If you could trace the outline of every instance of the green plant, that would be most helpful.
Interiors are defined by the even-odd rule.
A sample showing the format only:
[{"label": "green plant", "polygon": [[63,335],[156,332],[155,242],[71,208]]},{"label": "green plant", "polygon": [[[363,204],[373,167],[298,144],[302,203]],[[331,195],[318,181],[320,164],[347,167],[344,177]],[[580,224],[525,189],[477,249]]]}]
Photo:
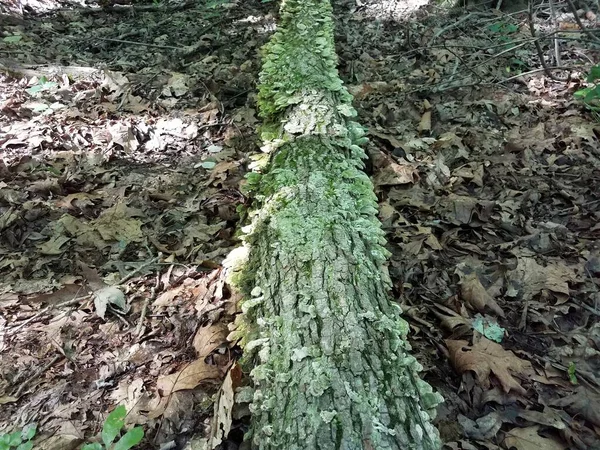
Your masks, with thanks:
[{"label": "green plant", "polygon": [[570,362],[569,366],[568,367],[568,374],[571,384],[575,385],[579,384],[576,376],[576,366],[574,362]]},{"label": "green plant", "polygon": [[42,76],[36,84],[25,90],[25,91],[31,95],[33,95],[39,92],[57,87],[59,85],[55,82],[48,81],[46,77]]},{"label": "green plant", "polygon": [[31,424],[24,427],[22,430],[11,433],[0,434],[0,450],[31,450],[33,447],[33,443],[31,440],[35,435],[37,429],[35,424]]},{"label": "green plant", "polygon": [[127,450],[135,446],[142,440],[144,433],[142,427],[134,427],[121,436],[117,442],[114,441],[120,434],[124,426],[126,413],[126,409],[122,404],[109,414],[105,422],[101,433],[101,437],[103,444],[97,442],[86,444],[81,450]]},{"label": "green plant", "polygon": [[586,80],[591,86],[586,87],[575,92],[574,97],[579,100],[582,101],[585,106],[597,114],[600,110],[600,65],[596,65],[591,68]]}]

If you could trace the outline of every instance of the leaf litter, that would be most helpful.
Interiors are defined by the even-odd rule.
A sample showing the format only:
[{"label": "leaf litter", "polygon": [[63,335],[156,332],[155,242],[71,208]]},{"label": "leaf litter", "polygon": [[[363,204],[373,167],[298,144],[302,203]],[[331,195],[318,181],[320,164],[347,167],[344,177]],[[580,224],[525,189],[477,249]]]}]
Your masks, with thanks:
[{"label": "leaf litter", "polygon": [[[9,52],[0,61],[0,403],[0,429],[37,421],[41,432],[35,443],[42,449],[73,449],[99,432],[107,412],[125,404],[127,425],[144,425],[147,448],[233,445],[230,437],[247,419],[248,394],[237,363],[237,347],[226,339],[238,302],[226,286],[219,264],[237,244],[235,233],[246,198],[240,190],[250,155],[256,151],[254,132],[258,121],[253,97],[259,63],[256,52],[273,28],[274,5],[252,2],[180,3],[163,9],[158,5],[106,5],[93,10],[44,1],[37,12],[55,11],[51,16],[30,15],[9,21],[0,49]],[[514,79],[506,90],[500,82],[515,63],[538,66],[533,48],[491,58],[496,27],[480,28],[479,22],[517,24],[514,38],[523,37],[523,16],[481,12],[453,25],[431,4],[413,12],[410,21],[397,21],[410,5],[398,2],[392,10],[370,2],[335,2],[340,73],[356,99],[359,118],[371,138],[368,151],[391,256],[389,269],[396,297],[412,327],[412,345],[428,379],[447,398],[436,421],[448,448],[592,448],[598,445],[600,338],[598,333],[600,256],[597,241],[598,124],[572,98],[573,85],[555,83],[542,72]],[[569,42],[568,57],[576,60],[579,49]]]}]

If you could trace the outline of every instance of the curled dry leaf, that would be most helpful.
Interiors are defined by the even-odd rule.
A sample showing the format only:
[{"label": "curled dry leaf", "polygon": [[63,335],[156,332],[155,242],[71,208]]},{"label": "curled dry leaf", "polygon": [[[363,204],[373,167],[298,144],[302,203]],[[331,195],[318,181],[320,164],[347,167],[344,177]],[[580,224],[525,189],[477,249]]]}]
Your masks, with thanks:
[{"label": "curled dry leaf", "polygon": [[199,358],[203,358],[209,355],[214,350],[226,342],[226,338],[229,333],[227,325],[221,322],[217,322],[208,326],[199,328],[194,337],[193,344]]},{"label": "curled dry leaf", "polygon": [[504,417],[500,411],[495,411],[485,416],[481,417],[474,421],[461,414],[458,415],[458,421],[467,436],[473,439],[480,440],[490,440],[495,436],[504,423]]},{"label": "curled dry leaf", "polygon": [[216,448],[220,444],[226,439],[231,429],[233,416],[232,415],[235,397],[235,390],[238,386],[241,375],[241,369],[236,363],[228,372],[225,378],[222,386],[219,392],[217,400],[215,403],[214,416],[211,429],[210,449]]},{"label": "curled dry leaf", "polygon": [[501,317],[506,317],[503,311],[491,295],[487,291],[475,273],[467,274],[462,280],[461,285],[461,298],[467,302],[469,306],[482,313],[484,312],[486,307],[488,308]]},{"label": "curled dry leaf", "polygon": [[129,309],[126,303],[125,296],[121,290],[114,286],[108,286],[99,290],[94,293],[94,303],[97,315],[104,319],[108,305],[124,313],[128,312]]},{"label": "curled dry leaf", "polygon": [[419,123],[418,128],[419,133],[430,132],[431,130],[431,111],[429,110],[424,112]]},{"label": "curled dry leaf", "polygon": [[374,184],[378,186],[389,186],[416,183],[419,179],[418,170],[412,165],[408,163],[399,164],[389,161],[388,165],[380,170],[374,178]]},{"label": "curled dry leaf", "polygon": [[167,396],[174,392],[187,389],[195,389],[200,383],[208,381],[215,381],[221,377],[220,369],[216,366],[207,364],[201,358],[188,364],[181,370],[169,375],[159,377],[157,381],[157,387],[161,392],[162,397]]},{"label": "curled dry leaf", "polygon": [[482,337],[480,341],[471,346],[464,340],[446,340],[450,355],[450,359],[456,370],[461,374],[469,370],[474,372],[479,382],[486,388],[490,387],[489,375],[494,374],[501,384],[504,392],[515,391],[524,395],[526,391],[513,375],[524,379],[529,378],[534,372],[532,364],[517,357],[514,353],[503,349],[501,345]]}]

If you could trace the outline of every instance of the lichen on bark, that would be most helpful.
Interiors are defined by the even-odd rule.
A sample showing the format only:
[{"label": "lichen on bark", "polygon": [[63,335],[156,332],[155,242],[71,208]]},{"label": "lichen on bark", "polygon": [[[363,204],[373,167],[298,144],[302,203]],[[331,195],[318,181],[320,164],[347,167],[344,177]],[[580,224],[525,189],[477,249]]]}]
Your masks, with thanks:
[{"label": "lichen on bark", "polygon": [[431,421],[440,398],[418,375],[421,366],[409,352],[407,323],[400,317],[400,308],[389,299],[390,282],[385,265],[388,254],[377,214],[377,205],[371,182],[361,169],[364,152],[360,147],[365,141],[361,127],[351,119],[356,114],[350,103],[352,98],[343,86],[336,69],[331,6],[327,0],[286,0],[282,7],[280,26],[266,47],[259,94],[259,107],[266,122],[263,149],[268,155],[248,180],[248,188],[256,198],[251,222],[244,231],[245,260],[230,268],[231,279],[244,294],[237,332],[244,350],[244,364],[250,368],[254,387],[251,434],[255,449],[439,449],[439,436]]}]

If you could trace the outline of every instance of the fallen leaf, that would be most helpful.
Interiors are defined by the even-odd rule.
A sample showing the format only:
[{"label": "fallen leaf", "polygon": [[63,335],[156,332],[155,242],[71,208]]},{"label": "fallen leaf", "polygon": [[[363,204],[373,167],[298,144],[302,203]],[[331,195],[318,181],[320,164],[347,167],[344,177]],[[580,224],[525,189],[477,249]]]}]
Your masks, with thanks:
[{"label": "fallen leaf", "polygon": [[208,381],[214,381],[221,377],[220,369],[217,366],[206,364],[202,358],[194,361],[188,364],[181,370],[169,375],[159,377],[157,381],[157,387],[161,392],[162,397],[167,396],[174,392],[186,389],[193,389],[203,382]]},{"label": "fallen leaf", "polygon": [[538,264],[534,258],[530,257],[519,257],[517,267],[508,273],[507,277],[508,281],[508,288],[506,294],[511,297],[519,297],[524,300],[528,300],[538,294],[544,289],[562,294],[569,295],[569,282],[575,282],[577,278],[573,270],[562,263],[549,264],[545,267]]},{"label": "fallen leaf", "polygon": [[93,222],[95,230],[100,234],[105,241],[123,241],[127,243],[132,242],[142,242],[144,235],[141,229],[142,222],[138,219],[133,219],[130,212],[131,210],[126,207],[124,203],[120,202],[113,207],[107,209]]},{"label": "fallen leaf", "polygon": [[479,382],[486,388],[490,387],[489,375],[494,374],[501,384],[505,392],[513,390],[525,395],[526,391],[521,385],[518,380],[514,378],[513,374],[525,379],[534,374],[532,364],[517,357],[513,352],[505,350],[500,345],[483,337],[479,341],[470,347],[466,340],[446,340],[450,355],[450,359],[456,370],[461,374],[469,370],[474,372]]},{"label": "fallen leaf", "polygon": [[479,279],[476,273],[472,273],[465,276],[461,281],[461,298],[466,301],[468,305],[481,313],[483,313],[487,307],[501,317],[505,317],[505,314],[493,297],[489,294]]},{"label": "fallen leaf", "polygon": [[375,136],[379,138],[387,141],[395,148],[402,148],[402,143],[392,135],[386,134],[379,132],[374,129],[369,129],[368,134],[371,135]]},{"label": "fallen leaf", "polygon": [[553,439],[540,436],[538,433],[540,426],[532,426],[524,428],[514,428],[506,433],[506,436],[503,442],[507,449],[515,448],[517,450],[563,450],[567,448],[565,445]]},{"label": "fallen leaf", "polygon": [[389,186],[416,183],[419,179],[418,171],[415,167],[408,163],[402,164],[398,164],[390,161],[389,164],[378,172],[373,181],[376,186]]},{"label": "fallen leaf", "polygon": [[483,316],[478,313],[473,321],[473,328],[487,338],[495,342],[500,343],[504,336],[506,330],[498,325],[496,321]]},{"label": "fallen leaf", "polygon": [[94,303],[96,312],[100,318],[105,318],[106,311],[109,304],[117,307],[118,310],[122,312],[127,312],[128,310],[123,292],[114,286],[108,286],[99,290],[94,293]]},{"label": "fallen leaf", "polygon": [[221,345],[226,342],[226,338],[229,333],[227,325],[221,322],[217,322],[208,326],[199,328],[194,337],[193,344],[199,358],[204,358],[210,354]]},{"label": "fallen leaf", "polygon": [[188,286],[182,285],[170,289],[160,294],[157,298],[153,303],[153,307],[163,307],[172,306],[173,300]]},{"label": "fallen leaf", "polygon": [[78,297],[85,297],[87,294],[87,290],[83,286],[75,284],[68,284],[59,289],[51,293],[37,295],[26,300],[29,303],[45,303],[51,305],[55,305],[63,302],[72,300]]},{"label": "fallen leaf", "polygon": [[68,248],[63,246],[71,239],[63,235],[59,234],[54,236],[47,241],[37,246],[41,254],[50,255],[59,255],[63,253]]},{"label": "fallen leaf", "polygon": [[550,405],[559,407],[566,408],[569,413],[576,416],[582,416],[591,423],[600,428],[600,395],[597,394],[584,387],[580,387],[574,394],[550,402]]},{"label": "fallen leaf", "polygon": [[467,437],[478,440],[489,440],[493,438],[501,427],[504,422],[503,417],[501,412],[495,411],[474,421],[461,414],[458,415],[458,422],[462,427]]},{"label": "fallen leaf", "polygon": [[211,432],[211,444],[209,448],[215,448],[226,439],[231,429],[232,423],[232,414],[234,402],[234,380],[232,373],[240,371],[239,367],[235,365],[228,371],[215,403],[215,416],[212,423]]},{"label": "fallen leaf", "polygon": [[112,138],[111,142],[109,144],[109,148],[114,144],[121,146],[126,153],[130,154],[136,150],[140,145],[135,135],[133,126],[118,122],[114,124],[109,126],[108,126],[107,130],[110,134]]},{"label": "fallen leaf", "polygon": [[101,196],[93,194],[86,193],[76,193],[70,194],[56,201],[56,206],[62,208],[66,208],[71,210],[75,210],[80,209],[87,206],[93,206],[94,204],[93,200],[100,198]]},{"label": "fallen leaf", "polygon": [[418,126],[418,129],[419,133],[428,132],[432,131],[431,130],[431,111],[425,111],[422,116],[420,122]]}]

